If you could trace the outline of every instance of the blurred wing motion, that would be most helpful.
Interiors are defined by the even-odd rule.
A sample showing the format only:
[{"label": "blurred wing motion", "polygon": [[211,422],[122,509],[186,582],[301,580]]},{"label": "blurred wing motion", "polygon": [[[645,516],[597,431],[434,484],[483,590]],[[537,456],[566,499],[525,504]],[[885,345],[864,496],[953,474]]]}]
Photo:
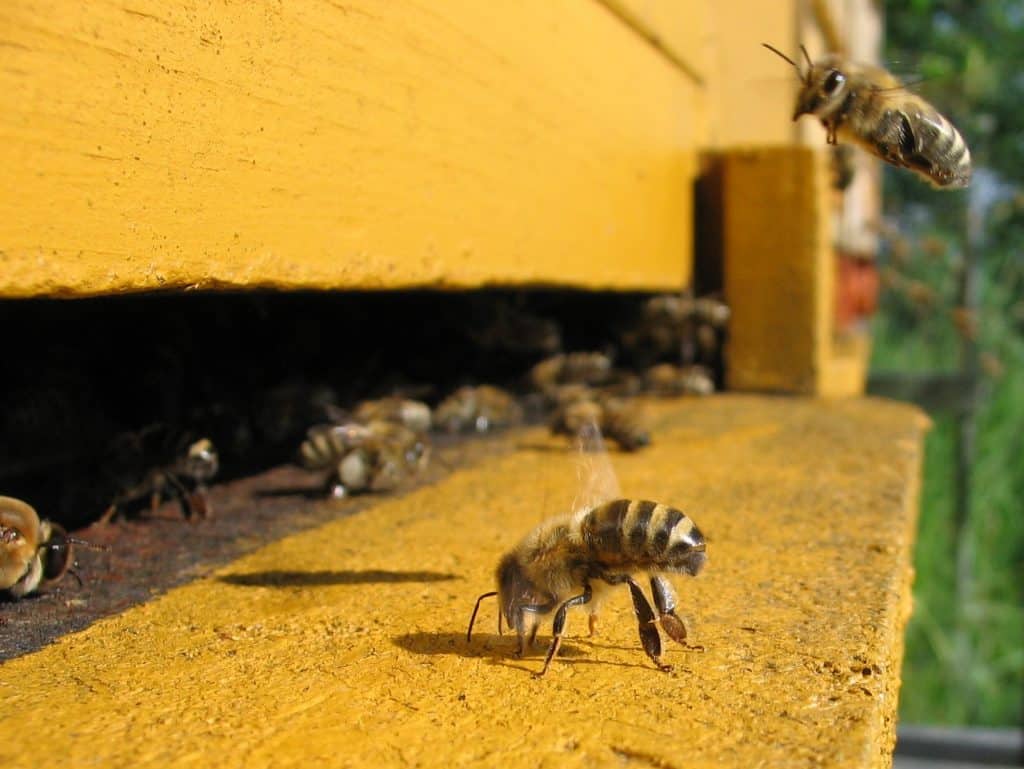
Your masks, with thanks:
[{"label": "blurred wing motion", "polygon": [[576,437],[577,449],[577,492],[571,509],[574,516],[579,517],[601,504],[621,497],[621,490],[598,424],[593,420],[587,420],[580,429]]}]

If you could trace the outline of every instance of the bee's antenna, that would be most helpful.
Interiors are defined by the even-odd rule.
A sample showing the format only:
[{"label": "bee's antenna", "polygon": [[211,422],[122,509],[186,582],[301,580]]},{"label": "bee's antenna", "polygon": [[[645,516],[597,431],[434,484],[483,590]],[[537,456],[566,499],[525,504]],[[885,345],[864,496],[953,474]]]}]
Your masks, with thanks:
[{"label": "bee's antenna", "polygon": [[481,603],[483,599],[496,596],[498,591],[492,591],[483,594],[478,597],[474,609],[472,613],[467,631],[467,643],[470,643],[472,629]]},{"label": "bee's antenna", "polygon": [[801,43],[800,48],[804,55],[805,59],[808,64],[809,70],[813,69],[813,64],[808,52],[805,46]]},{"label": "bee's antenna", "polygon": [[[810,75],[810,71],[805,75],[801,70],[799,65],[789,57],[776,48],[766,43],[762,43],[763,46],[774,53],[793,66],[796,70],[801,81],[806,83]],[[814,68],[805,47],[801,44],[801,48],[807,60],[810,67]]]},{"label": "bee's antenna", "polygon": [[67,542],[75,545],[82,546],[92,549],[106,551],[110,549],[109,546],[96,544],[91,542],[74,537],[69,536],[65,538]]}]

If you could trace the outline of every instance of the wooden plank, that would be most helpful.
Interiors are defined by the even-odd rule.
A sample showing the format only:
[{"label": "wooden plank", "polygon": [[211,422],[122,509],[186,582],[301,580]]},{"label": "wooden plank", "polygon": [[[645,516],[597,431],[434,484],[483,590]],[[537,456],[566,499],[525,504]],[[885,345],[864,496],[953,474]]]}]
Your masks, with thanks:
[{"label": "wooden plank", "polygon": [[747,145],[788,145],[797,141],[797,128],[792,119],[797,79],[791,67],[761,46],[765,41],[784,51],[798,51],[797,31],[798,5],[797,0],[778,0],[769,4],[759,0],[720,0],[708,5],[706,45],[709,140],[708,149],[724,150]]},{"label": "wooden plank", "polygon": [[691,186],[702,113],[695,83],[599,3],[538,0],[498,4],[459,0],[438,4],[414,0],[323,2],[279,5],[138,1],[9,0],[0,7],[0,156],[7,184],[0,201],[0,296],[81,295],[173,287],[375,288],[553,284],[594,288],[671,290],[687,283],[691,258]]},{"label": "wooden plank", "polygon": [[831,347],[834,265],[831,248],[831,209],[825,153],[803,146],[730,152],[723,155],[723,251],[726,295],[733,312],[731,319],[728,376],[731,389],[817,393]]},{"label": "wooden plank", "polygon": [[679,67],[699,82],[703,82],[708,64],[707,52],[708,19],[712,5],[704,0],[597,0],[605,5]]},{"label": "wooden plank", "polygon": [[[727,395],[650,404],[654,443],[644,451],[612,457],[625,495],[673,504],[694,518],[708,540],[708,566],[694,579],[676,574],[679,608],[703,654],[664,638],[664,659],[675,671],[660,673],[642,651],[626,586],[609,589],[594,637],[588,637],[585,609],[570,610],[561,652],[543,679],[534,679],[550,637],[551,613],[541,619],[539,644],[517,659],[514,634],[497,635],[495,600],[484,602],[469,643],[466,623],[477,595],[493,588],[498,559],[544,517],[565,512],[580,490],[572,450],[537,429],[500,438],[511,450],[400,497],[382,496],[371,507],[277,541],[199,579],[0,667],[0,720],[5,726],[0,762],[10,769],[39,766],[40,743],[70,766],[135,767],[478,767],[511,769],[609,767],[879,769],[891,765],[905,624],[911,607],[912,561],[925,416],[912,406],[861,397],[830,405],[809,399]],[[84,587],[38,600],[66,601],[73,612],[97,589],[85,572]],[[293,513],[306,523],[308,500],[295,497]],[[260,487],[280,488],[268,475]],[[245,507],[269,502],[258,494]]]}]

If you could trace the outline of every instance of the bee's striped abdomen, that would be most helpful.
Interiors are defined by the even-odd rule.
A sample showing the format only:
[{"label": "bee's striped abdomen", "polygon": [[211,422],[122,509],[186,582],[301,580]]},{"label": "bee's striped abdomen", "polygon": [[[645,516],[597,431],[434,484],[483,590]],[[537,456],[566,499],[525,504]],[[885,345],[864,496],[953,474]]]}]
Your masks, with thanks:
[{"label": "bee's striped abdomen", "polygon": [[299,457],[305,469],[316,470],[325,468],[342,458],[350,450],[365,443],[369,434],[368,427],[355,423],[337,425],[323,425],[312,428],[309,432],[306,440],[300,445]]},{"label": "bee's striped abdomen", "polygon": [[695,549],[703,550],[704,540],[691,519],[677,509],[653,501],[620,499],[598,506],[585,515],[581,523],[581,532],[597,563],[606,568],[630,570],[661,569],[673,570],[688,564]]},{"label": "bee's striped abdomen", "polygon": [[932,109],[925,108],[913,112],[914,120],[904,113],[898,113],[904,124],[902,134],[901,147],[903,158],[909,168],[927,177],[937,187],[965,187],[969,183],[972,169],[969,149],[958,130],[943,115]]}]

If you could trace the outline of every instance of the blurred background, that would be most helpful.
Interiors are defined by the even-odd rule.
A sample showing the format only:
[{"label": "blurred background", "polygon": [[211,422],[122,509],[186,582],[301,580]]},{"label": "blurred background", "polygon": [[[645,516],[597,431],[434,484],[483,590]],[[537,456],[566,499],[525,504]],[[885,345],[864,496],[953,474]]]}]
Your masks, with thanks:
[{"label": "blurred background", "polygon": [[916,566],[915,607],[908,631],[901,704],[901,723],[998,726],[1021,725],[1024,695],[1024,349],[1024,111],[1024,2],[905,1],[884,3],[885,32],[884,63],[940,107],[968,139],[974,162],[974,181],[966,195],[934,191],[909,174],[885,170],[883,244],[878,263],[883,290],[876,318],[869,390],[918,402],[935,421],[927,443]]}]

